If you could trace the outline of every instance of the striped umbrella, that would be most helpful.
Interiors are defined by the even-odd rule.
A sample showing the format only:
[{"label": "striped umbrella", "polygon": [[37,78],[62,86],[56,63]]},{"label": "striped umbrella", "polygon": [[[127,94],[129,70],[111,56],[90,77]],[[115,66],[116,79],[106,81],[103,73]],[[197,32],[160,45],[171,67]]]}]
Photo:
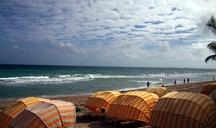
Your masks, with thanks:
[{"label": "striped umbrella", "polygon": [[189,92],[172,92],[165,95],[159,100],[157,104],[153,110],[151,118],[150,123],[152,127],[161,128],[216,128],[216,107],[214,101],[209,97],[205,95]]},{"label": "striped umbrella", "polygon": [[153,88],[148,88],[146,91],[148,92],[157,94],[160,98],[161,97],[166,94],[168,93],[168,89],[165,87],[151,87]]},{"label": "striped umbrella", "polygon": [[214,91],[209,94],[209,95],[214,101],[216,104],[216,90],[214,90]]},{"label": "striped umbrella", "polygon": [[52,100],[50,101],[44,102],[40,102],[40,103],[25,109],[22,113],[20,113],[17,117],[12,120],[11,126],[14,128],[73,128],[75,127],[76,117],[76,111],[75,107],[72,103],[63,101],[56,100]]},{"label": "striped umbrella", "polygon": [[84,105],[90,110],[93,112],[101,112],[101,109],[104,109],[105,111],[106,112],[109,108],[111,103],[115,100],[117,96],[121,95],[121,93],[117,91],[98,91],[100,92],[96,92],[96,94],[88,98],[88,99]]},{"label": "striped umbrella", "polygon": [[12,119],[14,118],[20,113],[27,107],[29,107],[40,102],[41,101],[48,101],[48,99],[39,98],[33,97],[29,97],[27,98],[18,100],[16,103],[5,110],[1,112],[0,113],[0,128],[7,128],[9,125]]},{"label": "striped umbrella", "polygon": [[140,121],[148,123],[151,115],[151,112],[154,107],[159,99],[159,97],[155,94],[143,91],[130,91],[132,92],[128,92],[117,97],[115,101],[110,105],[110,108],[107,114],[108,114],[108,116],[122,120],[129,120]]},{"label": "striped umbrella", "polygon": [[216,90],[216,84],[214,83],[210,84],[208,84],[202,87],[201,93],[206,94],[204,95],[208,95],[215,90]]}]

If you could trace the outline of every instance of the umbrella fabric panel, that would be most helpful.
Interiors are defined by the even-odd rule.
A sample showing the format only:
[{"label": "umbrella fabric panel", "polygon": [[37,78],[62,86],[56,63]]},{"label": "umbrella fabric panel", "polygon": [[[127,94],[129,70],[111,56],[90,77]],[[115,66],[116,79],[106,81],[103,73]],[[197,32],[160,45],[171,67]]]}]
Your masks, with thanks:
[{"label": "umbrella fabric panel", "polygon": [[0,114],[0,119],[1,125],[0,123],[0,128],[7,128],[12,120],[14,118],[21,112],[24,110],[25,106],[22,102],[17,102],[17,103],[11,106],[4,111],[3,110]]},{"label": "umbrella fabric panel", "polygon": [[[115,96],[115,97],[121,95],[121,93],[117,91],[99,91],[99,92],[96,92],[95,97],[99,97],[104,99],[107,99],[109,101],[109,100],[112,100],[112,98],[110,98],[111,96]],[[108,98],[108,99],[107,98]],[[110,98],[110,99],[109,99]]]},{"label": "umbrella fabric panel", "polygon": [[17,101],[17,103],[4,111],[5,113],[13,117],[13,118],[17,116],[17,114],[19,114],[22,110],[23,112],[24,108],[28,107],[37,103],[41,101],[48,101],[48,99],[39,98],[33,97],[29,97],[27,98],[21,99]]},{"label": "umbrella fabric panel", "polygon": [[206,85],[202,88],[201,93],[206,94],[204,95],[208,95],[215,90],[216,90],[216,84],[208,84]]},{"label": "umbrella fabric panel", "polygon": [[3,113],[5,112],[0,112],[0,128],[7,128],[8,127],[10,123],[13,118],[7,114]]},{"label": "umbrella fabric panel", "polygon": [[112,103],[115,99],[117,96],[121,95],[121,93],[117,91],[100,91],[96,93],[95,96],[92,96],[98,98],[103,99],[108,103]]},{"label": "umbrella fabric panel", "polygon": [[48,99],[39,98],[33,97],[29,97],[27,98],[21,99],[19,100],[13,105],[9,107],[0,113],[0,119],[1,125],[0,123],[0,128],[4,128],[8,127],[12,119],[14,118],[24,110],[25,108],[30,106],[36,104],[41,101],[47,101]]},{"label": "umbrella fabric panel", "polygon": [[44,104],[40,104],[38,107],[26,109],[30,111],[31,111],[31,112],[36,114],[49,128],[62,128],[62,125],[60,116],[58,111],[55,105],[47,103],[42,103]]},{"label": "umbrella fabric panel", "polygon": [[25,109],[21,114],[12,121],[12,123],[14,127],[23,128],[30,128],[32,127],[27,124],[33,124],[37,127],[45,128],[43,127],[50,128],[75,128],[76,116],[75,106],[71,103],[62,101],[55,100],[51,100],[46,102],[41,102],[37,104]]},{"label": "umbrella fabric panel", "polygon": [[126,120],[137,120],[147,122],[149,121],[151,114],[151,112],[153,108],[157,102],[159,98],[156,94],[146,92],[142,91],[131,91],[133,92],[128,92],[117,97],[115,101],[112,103],[108,112],[108,115],[115,118]]},{"label": "umbrella fabric panel", "polygon": [[38,117],[38,116],[30,111],[26,110],[25,110],[14,119],[13,120],[11,124],[12,128],[48,128],[44,122],[39,118]]},{"label": "umbrella fabric panel", "polygon": [[146,91],[148,92],[157,94],[160,98],[161,97],[166,94],[168,93],[168,89],[165,87],[151,87],[153,88],[148,88]]},{"label": "umbrella fabric panel", "polygon": [[149,120],[149,115],[150,117],[148,110],[144,110],[142,113],[139,109],[129,106],[121,105],[114,104],[114,106],[113,104],[108,112],[108,115],[114,118],[120,119],[123,120],[135,120],[139,121],[148,122]]},{"label": "umbrella fabric panel", "polygon": [[201,128],[201,126],[200,122],[197,121],[187,117],[181,118],[183,117],[177,114],[172,114],[172,116],[170,116],[170,113],[162,112],[156,112],[158,113],[153,112],[152,117],[151,121],[152,120],[156,120],[155,121],[153,125],[150,120],[150,124],[155,128]]},{"label": "umbrella fabric panel", "polygon": [[30,97],[26,98],[18,100],[18,102],[22,102],[26,107],[28,107],[40,101],[48,101],[49,99],[40,98],[34,97]]},{"label": "umbrella fabric panel", "polygon": [[17,103],[12,106],[11,106],[7,109],[4,111],[4,113],[12,117],[13,118],[15,118],[18,114],[24,110],[25,107],[26,109],[26,105],[23,103],[18,101]]},{"label": "umbrella fabric panel", "polygon": [[[161,99],[172,99],[176,100],[176,99],[188,101],[191,103],[195,103],[196,104],[200,107],[205,111],[209,112],[210,111],[212,107],[214,107],[215,104],[213,100],[209,97],[205,95],[189,92],[173,92],[169,93],[162,97]],[[207,107],[208,106],[210,107]]]},{"label": "umbrella fabric panel", "polygon": [[89,109],[94,112],[101,112],[101,108],[106,110],[104,111],[107,111],[108,110],[111,103],[115,100],[117,96],[121,95],[121,93],[117,91],[101,91],[99,92],[98,92],[94,95],[88,98],[88,99],[85,104],[85,106]]},{"label": "umbrella fabric panel", "polygon": [[[155,105],[159,99],[159,97],[155,94],[143,91],[130,91],[132,92],[128,92],[124,94],[129,96],[127,97],[132,99],[128,101],[125,102],[129,102],[128,103],[136,108],[140,109],[141,111],[143,107],[143,105],[146,105],[150,108],[148,109],[152,109]],[[120,101],[122,100],[118,101],[116,102],[122,102]],[[139,103],[142,102],[142,105]],[[136,101],[135,103],[133,102]],[[130,102],[131,100],[131,104]]]},{"label": "umbrella fabric panel", "polygon": [[[166,98],[168,99],[162,99],[155,108],[154,110],[156,111],[158,110],[169,113],[178,113],[185,116],[193,118],[197,120],[199,120],[203,117],[201,116],[207,113],[207,111],[203,110],[203,108],[195,103],[194,103],[190,101],[176,99],[172,99]],[[202,104],[205,105],[205,104],[206,103]],[[198,114],[200,115],[197,115]]]},{"label": "umbrella fabric panel", "polygon": [[213,92],[208,95],[214,100],[215,104],[216,102],[216,90],[213,91]]},{"label": "umbrella fabric panel", "polygon": [[13,127],[18,128],[29,128],[33,127],[29,124],[31,124],[37,127],[41,127],[54,128],[52,127],[56,126],[56,128],[61,128],[61,122],[59,125],[60,118],[55,106],[51,104],[45,103],[41,103],[37,105],[35,105],[30,108],[25,109],[20,115],[15,118],[12,122]]},{"label": "umbrella fabric panel", "polygon": [[88,98],[88,99],[85,105],[87,108],[94,112],[100,112],[100,110],[101,108],[106,109],[108,109],[110,104],[104,99],[99,98],[95,97],[92,97]]},{"label": "umbrella fabric panel", "polygon": [[57,107],[61,120],[62,126],[66,128],[68,128],[75,127],[76,117],[76,109],[74,105],[72,103],[63,101],[56,100],[52,100],[47,103],[49,103],[53,104]]},{"label": "umbrella fabric panel", "polygon": [[[173,100],[166,100],[168,101],[163,101],[164,104],[159,104],[161,105],[161,109],[158,110],[158,107],[153,110],[152,115],[152,120],[157,117],[156,121],[154,122],[158,123],[160,123],[155,126],[165,127],[163,128],[170,126],[168,127],[172,128],[172,122],[176,122],[173,125],[180,123],[178,126],[180,127],[178,128],[185,128],[182,126],[186,126],[189,124],[195,125],[199,124],[199,121],[196,120],[198,119],[202,120],[202,115],[204,115],[204,112],[199,110],[203,110],[195,104],[190,105],[190,102],[181,101]],[[195,119],[191,117],[197,116],[196,119]],[[195,113],[193,109],[195,109],[196,113]],[[173,116],[168,116],[171,115]],[[181,123],[184,122],[186,123]],[[169,126],[166,126],[167,125]]]},{"label": "umbrella fabric panel", "polygon": [[215,105],[213,101],[210,97],[200,94],[185,92],[172,92],[167,94],[160,99],[158,103],[153,110],[152,115],[151,122],[150,120],[151,125],[155,127],[166,128],[173,128],[174,125],[175,127],[176,128],[189,128],[189,126],[194,127],[205,127],[209,126],[216,127],[215,121],[216,115],[216,109]]}]

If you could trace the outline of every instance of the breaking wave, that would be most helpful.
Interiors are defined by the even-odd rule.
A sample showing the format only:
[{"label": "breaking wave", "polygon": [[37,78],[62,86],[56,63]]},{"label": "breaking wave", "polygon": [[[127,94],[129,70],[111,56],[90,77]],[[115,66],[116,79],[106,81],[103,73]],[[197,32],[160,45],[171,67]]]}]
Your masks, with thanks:
[{"label": "breaking wave", "polygon": [[156,84],[162,80],[166,78],[173,78],[190,77],[194,77],[207,75],[211,76],[216,74],[211,72],[206,72],[204,73],[188,73],[180,74],[176,73],[170,74],[168,76],[163,73],[155,74],[149,74],[131,75],[112,75],[94,74],[76,74],[70,75],[70,74],[51,76],[26,76],[14,77],[10,77],[0,78],[0,85],[5,85],[24,84],[44,84],[57,83],[55,84],[63,83],[67,83],[83,81],[89,81],[99,79],[133,79],[131,80],[137,79],[136,82],[140,83],[144,83],[146,82],[145,78],[155,78],[159,81],[154,81],[154,84]]}]

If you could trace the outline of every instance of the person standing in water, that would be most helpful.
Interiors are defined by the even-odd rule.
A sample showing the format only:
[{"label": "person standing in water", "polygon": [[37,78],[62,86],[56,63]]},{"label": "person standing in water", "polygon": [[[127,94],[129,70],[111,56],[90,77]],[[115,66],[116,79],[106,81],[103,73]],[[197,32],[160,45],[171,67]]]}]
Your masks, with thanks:
[{"label": "person standing in water", "polygon": [[164,84],[162,83],[161,87],[164,87]]},{"label": "person standing in water", "polygon": [[189,83],[189,78],[187,78],[187,83]]},{"label": "person standing in water", "polygon": [[176,86],[177,83],[175,79],[174,83]]},{"label": "person standing in water", "polygon": [[147,88],[148,86],[148,89],[150,84],[148,80],[147,82]]},{"label": "person standing in water", "polygon": [[185,78],[184,80],[184,85],[185,83]]}]

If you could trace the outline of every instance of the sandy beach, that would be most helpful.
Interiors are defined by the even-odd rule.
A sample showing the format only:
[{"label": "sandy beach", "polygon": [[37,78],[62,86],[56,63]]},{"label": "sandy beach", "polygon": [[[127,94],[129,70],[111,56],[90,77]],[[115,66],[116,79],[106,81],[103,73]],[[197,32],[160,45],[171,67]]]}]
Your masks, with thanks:
[{"label": "sandy beach", "polygon": [[[87,99],[90,95],[89,94],[87,95],[82,95],[70,96],[66,96],[50,97],[50,99],[54,99],[68,101],[74,103],[77,108],[77,122],[76,127],[79,128],[92,128],[111,127],[134,127],[134,124],[135,123],[125,123],[125,122],[122,124],[113,124],[113,122],[110,122],[103,118],[94,117],[89,116],[87,112],[83,112],[85,109],[82,105]],[[216,81],[207,81],[203,82],[199,82],[186,84],[181,84],[165,86],[166,87],[171,91],[187,91],[191,92],[200,93],[203,86],[207,84],[216,83]],[[8,106],[14,103],[15,103],[16,99],[10,100],[1,100],[0,103],[0,110],[2,110]],[[135,127],[144,127],[143,124],[137,124]],[[141,91],[146,89],[139,89]]]}]

